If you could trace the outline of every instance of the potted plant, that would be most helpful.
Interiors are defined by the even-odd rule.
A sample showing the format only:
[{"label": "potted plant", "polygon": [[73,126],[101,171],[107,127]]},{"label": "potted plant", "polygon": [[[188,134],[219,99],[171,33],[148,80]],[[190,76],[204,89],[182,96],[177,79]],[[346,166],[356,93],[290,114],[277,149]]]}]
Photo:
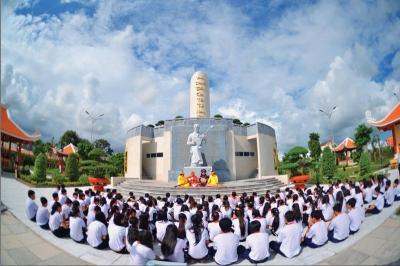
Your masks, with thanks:
[{"label": "potted plant", "polygon": [[278,167],[279,170],[290,170],[290,179],[294,184],[296,189],[298,187],[304,189],[308,179],[311,177],[308,173],[308,168],[311,164],[312,160],[306,157],[308,150],[305,148],[300,146],[296,146],[289,151],[283,158],[283,164]]},{"label": "potted plant", "polygon": [[90,183],[90,184],[94,186],[94,191],[96,191],[98,190],[103,192],[104,190],[104,185],[105,187],[108,183],[108,180],[105,175],[106,175],[106,173],[105,169],[99,166],[95,166],[89,171],[89,175],[88,179]]},{"label": "potted plant", "polygon": [[106,171],[104,167],[101,167],[100,163],[105,156],[106,158],[106,154],[103,149],[98,148],[94,148],[93,150],[88,153],[88,155],[91,159],[96,160],[98,165],[93,167],[89,172],[89,176],[88,179],[90,183],[90,184],[94,186],[94,190],[97,191],[97,190],[104,191],[104,185],[105,187],[108,183],[108,179],[106,177]]}]

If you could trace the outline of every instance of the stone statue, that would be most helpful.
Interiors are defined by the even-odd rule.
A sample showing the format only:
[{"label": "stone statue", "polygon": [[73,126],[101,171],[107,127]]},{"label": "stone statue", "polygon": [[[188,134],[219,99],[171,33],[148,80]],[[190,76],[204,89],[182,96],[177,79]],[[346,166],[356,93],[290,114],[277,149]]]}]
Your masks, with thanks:
[{"label": "stone statue", "polygon": [[191,155],[190,166],[193,167],[203,166],[202,148],[202,144],[207,142],[204,134],[200,134],[199,132],[199,128],[200,128],[199,124],[195,124],[194,127],[194,132],[192,133],[188,136],[187,145],[191,145],[190,150]]}]

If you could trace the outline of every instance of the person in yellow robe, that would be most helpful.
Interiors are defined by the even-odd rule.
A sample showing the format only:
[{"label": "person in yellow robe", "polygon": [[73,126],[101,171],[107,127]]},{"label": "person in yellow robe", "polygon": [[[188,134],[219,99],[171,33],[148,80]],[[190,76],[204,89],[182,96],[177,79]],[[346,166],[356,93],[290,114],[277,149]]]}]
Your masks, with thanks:
[{"label": "person in yellow robe", "polygon": [[184,175],[184,172],[180,172],[182,173],[178,176],[177,180],[178,182],[178,186],[183,187],[189,187],[190,185],[189,181],[188,180]]},{"label": "person in yellow robe", "polygon": [[212,172],[211,170],[211,174],[208,180],[208,185],[217,185],[218,183],[218,177],[213,170]]}]

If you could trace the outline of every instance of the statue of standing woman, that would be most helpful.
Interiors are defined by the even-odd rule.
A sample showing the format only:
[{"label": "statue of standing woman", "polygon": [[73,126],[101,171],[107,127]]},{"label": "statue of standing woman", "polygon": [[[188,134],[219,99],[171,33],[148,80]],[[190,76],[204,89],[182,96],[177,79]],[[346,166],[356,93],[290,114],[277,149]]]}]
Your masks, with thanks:
[{"label": "statue of standing woman", "polygon": [[199,128],[200,128],[199,124],[195,124],[194,127],[194,132],[192,133],[188,136],[187,145],[191,145],[190,150],[191,155],[190,166],[192,167],[196,167],[203,166],[202,148],[202,144],[207,142],[204,134],[200,134],[199,132]]}]

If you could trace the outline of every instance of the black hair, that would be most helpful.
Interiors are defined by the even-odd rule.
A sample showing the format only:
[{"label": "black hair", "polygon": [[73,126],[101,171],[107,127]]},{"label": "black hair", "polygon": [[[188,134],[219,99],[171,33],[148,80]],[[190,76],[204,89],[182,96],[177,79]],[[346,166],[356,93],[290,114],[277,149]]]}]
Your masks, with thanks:
[{"label": "black hair", "polygon": [[195,241],[194,245],[196,245],[200,242],[201,238],[202,231],[205,229],[202,226],[202,218],[199,214],[195,213],[191,218],[192,222],[192,226],[190,229],[190,231],[194,233],[195,237]]},{"label": "black hair", "polygon": [[51,214],[52,216],[57,210],[57,208],[61,207],[61,204],[59,202],[55,202],[52,207]]},{"label": "black hair", "polygon": [[67,198],[65,204],[72,204],[72,203],[71,199]]},{"label": "black hair", "polygon": [[138,226],[138,220],[136,217],[132,217],[129,221],[130,226],[129,226],[127,234],[127,240],[130,245],[131,245],[140,238],[138,238],[139,233]]},{"label": "black hair", "polygon": [[316,220],[320,220],[322,217],[322,211],[318,210],[315,210],[311,212],[311,218],[315,218]]},{"label": "black hair", "polygon": [[96,212],[95,216],[95,220],[100,222],[107,226],[108,226],[105,215],[104,213],[100,211],[101,212]]},{"label": "black hair", "polygon": [[302,220],[302,216],[299,205],[298,203],[294,203],[292,206],[293,212],[295,217],[295,221],[297,222],[301,222]]},{"label": "black hair", "polygon": [[170,198],[170,193],[168,191],[166,194],[167,199],[169,196]]},{"label": "black hair", "polygon": [[220,216],[219,215],[217,212],[213,212],[212,215],[212,220],[213,222],[218,221]]},{"label": "black hair", "polygon": [[279,229],[280,223],[279,211],[278,208],[272,208],[271,212],[274,216],[274,218],[272,224],[272,230],[275,232]]},{"label": "black hair", "polygon": [[142,230],[144,231],[140,231],[138,235],[138,239],[141,244],[153,250],[152,236],[151,232],[147,230]]},{"label": "black hair", "polygon": [[341,212],[342,208],[342,205],[340,204],[335,204],[335,207],[334,205],[333,210],[337,212]]},{"label": "black hair", "polygon": [[233,197],[237,197],[235,196],[237,195],[235,191],[233,191],[232,194]]},{"label": "black hair", "polygon": [[255,209],[253,209],[252,214],[253,217],[260,217],[260,213],[259,210]]},{"label": "black hair", "polygon": [[391,184],[391,180],[387,180],[386,182],[386,186],[389,186],[390,188]]},{"label": "black hair", "polygon": [[100,197],[99,204],[101,206],[103,206],[107,204],[106,198],[102,197],[101,199]]},{"label": "black hair", "polygon": [[356,199],[354,198],[352,198],[348,200],[347,203],[348,204],[353,208],[355,207],[356,203]]},{"label": "black hair", "polygon": [[395,179],[394,182],[396,184],[400,183],[399,182],[399,179]]},{"label": "black hair", "polygon": [[205,211],[207,215],[208,218],[210,214],[210,212],[209,203],[206,201],[204,201],[202,205],[203,205],[203,211]]},{"label": "black hair", "polygon": [[186,211],[189,212],[189,208],[185,203],[181,208],[180,212],[182,213]]},{"label": "black hair", "polygon": [[116,215],[115,214],[114,220],[114,224],[118,226],[123,226],[125,225],[121,222],[124,220],[124,215],[120,213]]},{"label": "black hair", "polygon": [[380,186],[376,186],[374,190],[375,191],[379,193],[380,193]]},{"label": "black hair", "polygon": [[100,199],[96,197],[95,197],[93,201],[94,202],[98,202],[99,204],[100,200]]},{"label": "black hair", "polygon": [[231,232],[232,226],[232,220],[228,218],[223,218],[219,221],[219,225],[220,227],[222,232],[227,233],[227,232]]},{"label": "black hair", "polygon": [[287,211],[285,214],[285,218],[288,223],[289,221],[289,223],[294,221],[295,219],[295,215],[293,211]]},{"label": "black hair", "polygon": [[267,217],[265,216],[269,213],[268,212],[271,208],[271,204],[268,202],[267,201],[264,205],[263,209],[262,214],[263,217]]},{"label": "black hair", "polygon": [[324,195],[322,198],[322,204],[329,204],[329,196],[328,195]]},{"label": "black hair", "polygon": [[168,221],[167,213],[161,210],[157,212],[157,220],[160,221]]},{"label": "black hair", "polygon": [[28,190],[28,197],[32,197],[30,196],[35,194],[36,193],[32,190]]},{"label": "black hair", "polygon": [[248,229],[249,233],[250,234],[260,231],[261,225],[261,223],[257,220],[253,220],[249,225]]},{"label": "black hair", "polygon": [[186,234],[185,223],[187,219],[186,215],[184,213],[180,213],[178,217],[178,222],[179,220],[178,227],[178,237],[184,239],[186,239]]},{"label": "black hair", "polygon": [[114,215],[118,210],[119,212],[119,207],[115,205],[113,206],[109,209],[107,221],[108,223],[113,215],[114,217]]},{"label": "black hair", "polygon": [[65,188],[61,189],[61,194],[63,194],[67,192]]},{"label": "black hair", "polygon": [[149,214],[145,212],[141,214],[139,220],[140,221],[139,224],[139,228],[143,230],[149,230]]},{"label": "black hair", "polygon": [[40,200],[43,206],[44,205],[48,203],[48,202],[46,198],[45,197],[41,197]]},{"label": "black hair", "polygon": [[234,212],[235,216],[237,216],[239,220],[239,225],[241,234],[239,235],[242,237],[244,237],[246,234],[246,225],[244,220],[243,213],[241,210],[236,209]]},{"label": "black hair", "polygon": [[173,224],[169,224],[166,228],[165,234],[161,244],[161,250],[165,257],[166,256],[170,256],[170,255],[174,254],[178,236],[178,231],[177,227]]}]

